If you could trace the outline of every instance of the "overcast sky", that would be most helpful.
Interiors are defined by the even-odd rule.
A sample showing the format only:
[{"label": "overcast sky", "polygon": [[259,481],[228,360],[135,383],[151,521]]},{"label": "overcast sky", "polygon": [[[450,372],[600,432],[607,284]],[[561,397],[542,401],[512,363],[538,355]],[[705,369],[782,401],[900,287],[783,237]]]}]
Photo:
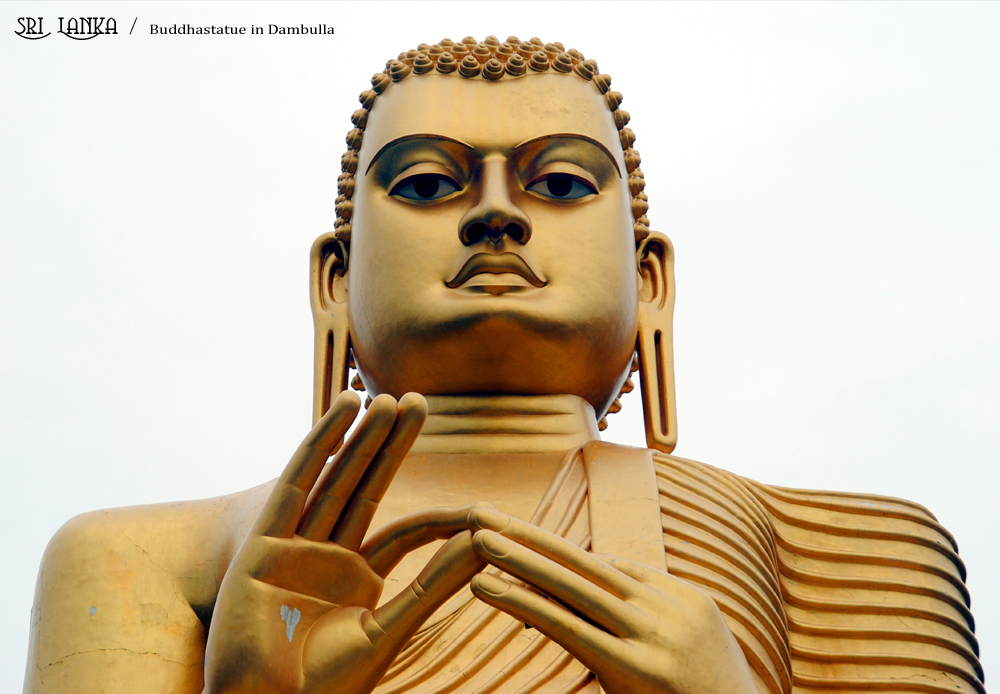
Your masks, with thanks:
[{"label": "overcast sky", "polygon": [[[44,4],[0,5],[0,478],[4,560],[0,588],[8,608],[0,638],[0,690],[15,691],[22,679],[34,582],[43,546],[63,521],[91,509],[225,494],[261,483],[277,474],[310,425],[312,332],[306,285],[310,241],[332,227],[339,160],[358,94],[387,59],[421,42],[512,34],[562,42],[596,59],[623,95],[648,183],[652,226],[673,238],[677,255],[676,361],[680,454],[778,485],[881,493],[927,505],[957,537],[967,566],[987,676],[1000,666],[1000,472],[1000,279],[1000,5],[995,3],[609,4],[595,3],[335,5]],[[78,43],[60,35],[29,42],[14,36],[19,16],[43,16],[52,31],[59,16],[115,16],[120,34]],[[150,36],[149,23],[328,25],[334,36]],[[641,406],[633,393],[606,433],[609,440],[642,445]]]}]

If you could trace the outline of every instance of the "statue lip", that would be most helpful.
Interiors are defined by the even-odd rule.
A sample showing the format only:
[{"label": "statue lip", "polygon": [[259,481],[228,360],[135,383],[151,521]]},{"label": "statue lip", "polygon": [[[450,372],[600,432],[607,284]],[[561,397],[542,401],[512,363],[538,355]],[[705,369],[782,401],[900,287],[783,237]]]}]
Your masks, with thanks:
[{"label": "statue lip", "polygon": [[540,279],[533,271],[524,259],[515,253],[507,252],[499,254],[480,252],[469,258],[452,280],[445,282],[446,286],[450,288],[458,288],[475,275],[483,273],[496,274],[512,273],[518,275],[527,281],[533,286],[539,288],[546,286],[547,282]]}]

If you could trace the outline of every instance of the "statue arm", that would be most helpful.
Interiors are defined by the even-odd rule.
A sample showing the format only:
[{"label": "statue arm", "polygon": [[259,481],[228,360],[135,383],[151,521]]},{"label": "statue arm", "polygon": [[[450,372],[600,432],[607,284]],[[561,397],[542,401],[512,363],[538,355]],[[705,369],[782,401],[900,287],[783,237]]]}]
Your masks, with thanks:
[{"label": "statue arm", "polygon": [[795,678],[804,687],[819,691],[859,689],[907,678],[921,680],[926,691],[985,693],[983,668],[979,660],[969,592],[965,582],[966,572],[954,538],[926,508],[912,502],[884,496],[778,488],[746,480],[746,484],[770,516],[777,542],[782,548],[778,563],[785,600]]},{"label": "statue arm", "polygon": [[[403,398],[398,409],[392,398],[378,399],[330,467],[324,464],[357,412],[360,402],[352,395],[343,395],[298,450],[278,483],[217,499],[95,512],[74,518],[58,531],[45,552],[37,583],[24,692],[28,694],[75,692],[96,687],[109,694],[160,691],[182,694],[205,692],[206,669],[213,691],[269,691],[275,675],[290,675],[299,691],[323,689],[333,680],[355,692],[371,690],[361,679],[374,678],[425,619],[483,567],[472,552],[467,520],[471,508],[430,510],[391,524],[361,544],[378,502],[424,421],[426,406],[420,397]],[[450,538],[410,586],[380,608],[374,609],[383,576],[408,552],[431,541]],[[271,665],[299,660],[299,675]],[[311,622],[315,611],[326,617],[316,629]],[[205,631],[211,619],[212,639]]]},{"label": "statue arm", "polygon": [[[145,515],[140,508],[91,513],[72,519],[57,532],[46,549],[37,580],[24,689],[25,694],[77,692],[83,684],[99,685],[107,694],[143,691],[167,691],[182,694],[202,692],[205,628],[179,587],[168,560],[153,548],[144,548],[144,535],[135,522]],[[170,541],[183,544],[183,539],[175,534]]]}]

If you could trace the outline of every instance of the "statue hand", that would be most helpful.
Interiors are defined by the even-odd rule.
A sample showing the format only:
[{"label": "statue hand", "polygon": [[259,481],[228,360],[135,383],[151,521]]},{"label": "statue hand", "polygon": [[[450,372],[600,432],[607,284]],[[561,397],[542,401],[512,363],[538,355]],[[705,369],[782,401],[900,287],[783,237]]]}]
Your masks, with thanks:
[{"label": "statue hand", "polygon": [[657,692],[674,694],[757,693],[753,675],[742,651],[711,597],[695,586],[654,568],[622,558],[594,555],[556,535],[495,511],[482,509],[471,513],[474,550],[484,561],[526,582],[526,588],[486,572],[472,579],[472,589],[477,598],[534,627],[561,646],[595,674],[607,694],[646,694]]},{"label": "statue hand", "polygon": [[[470,508],[430,510],[392,523],[361,546],[379,501],[426,419],[426,403],[420,395],[408,394],[397,403],[391,396],[376,397],[357,429],[328,467],[325,463],[359,411],[358,396],[344,392],[304,440],[281,475],[222,582],[209,633],[205,668],[206,694],[246,692],[302,694],[335,690],[347,694],[368,694],[413,633],[442,604],[484,566],[471,549],[471,533],[466,530]],[[405,554],[431,540],[448,538],[415,581],[391,600],[375,610],[387,574]]]}]

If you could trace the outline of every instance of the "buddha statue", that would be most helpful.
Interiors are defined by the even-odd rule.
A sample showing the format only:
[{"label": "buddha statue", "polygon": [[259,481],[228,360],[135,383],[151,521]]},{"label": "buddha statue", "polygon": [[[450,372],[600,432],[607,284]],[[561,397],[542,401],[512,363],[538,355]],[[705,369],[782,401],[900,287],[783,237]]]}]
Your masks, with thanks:
[{"label": "buddha statue", "polygon": [[[650,230],[641,161],[621,98],[594,61],[560,44],[489,38],[422,44],[390,61],[361,95],[341,162],[334,230],[318,238],[311,251],[310,290],[315,326],[314,426],[276,481],[228,496],[197,501],[99,511],[71,519],[49,543],[38,577],[24,692],[89,692],[427,694],[637,694],[874,692],[985,693],[964,571],[954,539],[924,507],[895,498],[772,487],[671,453],[678,438],[672,360],[673,248],[666,236]],[[639,372],[648,449],[602,443],[598,435]],[[349,435],[362,401],[350,388],[367,392],[366,411]]]}]

